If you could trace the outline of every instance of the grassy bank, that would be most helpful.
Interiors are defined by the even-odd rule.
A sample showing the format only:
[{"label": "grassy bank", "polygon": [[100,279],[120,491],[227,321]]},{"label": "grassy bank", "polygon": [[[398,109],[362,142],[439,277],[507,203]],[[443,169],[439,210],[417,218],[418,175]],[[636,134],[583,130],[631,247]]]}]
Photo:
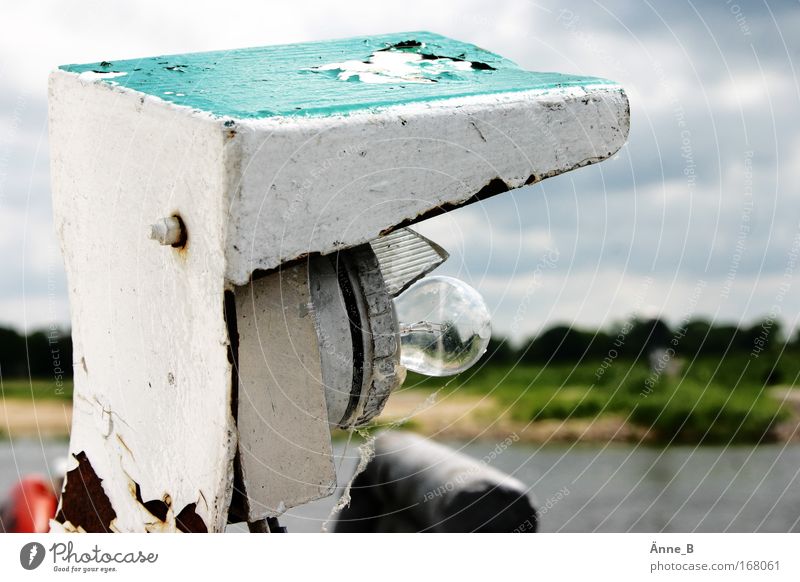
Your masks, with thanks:
[{"label": "grassy bank", "polygon": [[11,379],[3,378],[0,382],[0,438],[64,438],[69,432],[71,418],[72,382],[57,385],[53,380],[32,379]]},{"label": "grassy bank", "polygon": [[[584,440],[638,440],[643,433],[651,443],[699,443],[714,444],[766,442],[798,438],[797,429],[800,425],[800,390],[785,390],[795,384],[800,373],[800,354],[788,353],[780,357],[757,359],[735,356],[724,358],[698,358],[691,361],[677,361],[677,366],[670,371],[654,372],[642,361],[619,360],[611,362],[595,360],[572,363],[486,363],[454,378],[432,378],[409,374],[403,390],[390,399],[386,417],[401,418],[419,406],[431,392],[439,390],[439,402],[423,415],[413,415],[404,428],[445,436],[471,437],[482,434],[489,424],[498,432],[527,432],[530,440],[571,439],[577,432]],[[8,402],[69,403],[72,393],[71,383],[59,387],[52,381],[3,379],[2,396]],[[54,422],[63,427],[63,413],[53,414]],[[27,416],[21,409],[15,415]]]},{"label": "grassy bank", "polygon": [[[391,397],[385,413],[376,424],[404,421],[406,427],[437,436],[484,437],[490,429],[500,436],[511,431],[531,440],[590,440],[597,442],[620,440],[671,443],[750,443],[800,439],[800,389],[792,389],[800,384],[800,332],[787,337],[776,320],[729,325],[694,319],[677,327],[659,319],[634,319],[606,329],[590,330],[556,324],[516,346],[500,337],[493,338],[481,364],[456,378],[436,379],[410,374],[404,387]],[[15,331],[0,328],[0,396],[15,406],[6,412],[6,423],[24,424],[40,404],[54,410],[53,418],[59,427],[65,427],[60,409],[71,400],[71,383],[60,387],[52,379],[62,362],[73,362],[71,341],[67,330],[46,330],[23,336]],[[649,363],[647,354],[665,353],[670,352],[663,366]],[[35,376],[51,380],[13,380],[9,376]],[[442,390],[434,405],[426,399],[434,390]]]},{"label": "grassy bank", "polygon": [[60,400],[71,401],[72,397],[72,382],[64,382],[57,384],[53,380],[35,379],[4,379],[0,380],[0,397],[10,399],[45,400]]},{"label": "grassy bank", "polygon": [[489,395],[513,421],[525,423],[552,420],[623,418],[625,422],[650,432],[650,441],[686,443],[740,443],[767,442],[778,438],[775,428],[792,416],[792,406],[775,397],[771,378],[798,377],[790,370],[775,371],[742,358],[696,360],[684,363],[679,373],[671,374],[653,372],[642,362],[616,362],[606,367],[599,361],[576,364],[520,365],[509,367],[487,365],[451,379],[426,378],[411,373],[405,386],[427,391],[441,389],[444,395],[457,391],[462,394]]}]

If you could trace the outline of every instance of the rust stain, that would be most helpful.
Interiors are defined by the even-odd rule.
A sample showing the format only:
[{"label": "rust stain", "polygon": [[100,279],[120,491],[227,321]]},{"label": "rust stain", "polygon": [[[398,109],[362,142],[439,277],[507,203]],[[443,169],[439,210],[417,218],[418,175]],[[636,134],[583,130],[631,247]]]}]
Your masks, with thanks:
[{"label": "rust stain", "polygon": [[54,519],[61,523],[69,522],[76,528],[80,528],[89,533],[107,533],[112,531],[110,525],[117,515],[102,486],[102,480],[95,472],[85,452],[72,456],[78,461],[78,466],[67,473],[65,489],[62,498],[61,508]]},{"label": "rust stain", "polygon": [[185,258],[187,254],[188,244],[188,231],[185,223],[180,215],[176,211],[171,216],[177,219],[180,224],[181,239],[171,246],[177,251],[179,257]]},{"label": "rust stain", "polygon": [[135,498],[149,513],[159,520],[163,522],[166,520],[169,508],[169,506],[165,501],[156,499],[156,500],[143,501],[141,493],[141,489],[139,483],[134,483],[135,487]]},{"label": "rust stain", "polygon": [[206,525],[202,519],[196,512],[196,503],[191,503],[186,505],[176,517],[176,525],[177,529],[184,533],[209,533]]},{"label": "rust stain", "polygon": [[[196,503],[189,503],[178,514],[175,518],[175,526],[177,530],[186,533],[208,533],[207,527],[203,520],[196,512]],[[133,481],[135,499],[155,518],[163,524],[167,522],[170,509],[172,505],[172,500],[170,494],[165,494],[163,499],[156,499],[144,501],[142,497],[140,485]]]},{"label": "rust stain", "polygon": [[117,433],[116,436],[117,439],[134,460],[135,460],[135,456],[130,448],[119,433]]},{"label": "rust stain", "polygon": [[235,128],[236,124],[237,123],[233,120],[228,119],[223,124],[226,129],[225,132],[225,138],[228,140],[235,138],[237,132]]}]

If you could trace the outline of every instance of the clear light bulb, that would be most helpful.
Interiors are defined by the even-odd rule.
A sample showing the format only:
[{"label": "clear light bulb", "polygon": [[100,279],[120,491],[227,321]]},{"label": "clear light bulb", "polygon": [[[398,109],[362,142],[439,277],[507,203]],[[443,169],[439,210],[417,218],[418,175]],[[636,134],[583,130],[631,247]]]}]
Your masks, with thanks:
[{"label": "clear light bulb", "polygon": [[424,278],[411,286],[395,300],[399,324],[401,348],[401,364],[408,369],[429,376],[450,376],[470,368],[485,352],[491,336],[491,324],[489,311],[481,295],[474,289],[460,280],[443,276],[434,276]]}]

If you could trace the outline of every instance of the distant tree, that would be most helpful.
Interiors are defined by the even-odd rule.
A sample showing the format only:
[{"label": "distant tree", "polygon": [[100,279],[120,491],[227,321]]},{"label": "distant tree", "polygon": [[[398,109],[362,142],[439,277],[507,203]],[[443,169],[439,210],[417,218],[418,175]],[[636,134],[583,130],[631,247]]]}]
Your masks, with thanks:
[{"label": "distant tree", "polygon": [[663,320],[656,318],[651,319],[637,319],[630,325],[628,330],[624,337],[623,344],[620,348],[620,353],[628,357],[646,357],[649,352],[656,348],[664,348],[669,347],[673,334],[669,326]]},{"label": "distant tree", "polygon": [[550,328],[528,341],[523,348],[522,361],[538,362],[555,361],[576,361],[596,356],[604,350],[608,343],[608,338],[607,334],[580,330],[566,325],[557,325]]},{"label": "distant tree", "polygon": [[707,350],[706,342],[708,341],[709,332],[712,328],[712,324],[708,321],[703,319],[690,320],[684,327],[683,332],[683,337],[678,338],[678,345],[675,347],[677,352],[687,357],[692,358],[700,354],[703,350]]},{"label": "distant tree", "polygon": [[781,323],[776,320],[766,319],[742,330],[741,337],[738,347],[743,350],[751,351],[768,352],[773,350],[783,343],[783,332]]},{"label": "distant tree", "polygon": [[485,353],[482,359],[482,363],[502,365],[511,365],[517,360],[517,350],[513,347],[508,339],[500,336],[493,336],[490,340]]},{"label": "distant tree", "polygon": [[43,331],[36,331],[25,337],[12,329],[0,328],[0,374],[5,378],[19,378],[23,377],[46,378],[53,377],[57,367],[64,371],[66,375],[72,374],[72,345],[69,331],[57,330],[47,332]]},{"label": "distant tree", "polygon": [[27,337],[28,353],[30,360],[30,376],[38,378],[47,378],[53,376],[56,366],[71,373],[72,369],[72,354],[70,338],[69,334],[58,330],[51,332],[38,331],[31,334]]},{"label": "distant tree", "polygon": [[5,328],[0,328],[0,374],[4,377],[20,377],[26,374],[25,338],[14,330]]},{"label": "distant tree", "polygon": [[788,344],[790,348],[800,348],[800,327],[795,330],[793,337],[789,339]]}]

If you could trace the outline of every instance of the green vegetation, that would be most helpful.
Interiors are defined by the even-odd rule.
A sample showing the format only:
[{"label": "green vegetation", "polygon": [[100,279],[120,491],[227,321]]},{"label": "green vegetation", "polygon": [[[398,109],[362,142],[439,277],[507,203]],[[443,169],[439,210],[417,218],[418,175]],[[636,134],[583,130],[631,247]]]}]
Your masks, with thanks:
[{"label": "green vegetation", "polygon": [[[800,345],[796,342],[765,341],[755,326],[746,335],[731,328],[722,328],[723,339],[714,336],[714,327],[697,325],[706,337],[710,335],[715,343],[713,348],[679,330],[687,341],[673,343],[670,337],[680,337],[665,327],[659,332],[663,339],[657,344],[650,345],[651,334],[641,334],[634,342],[630,333],[615,344],[613,335],[554,328],[544,334],[517,349],[502,341],[493,341],[481,365],[454,378],[427,378],[411,373],[405,386],[428,390],[440,388],[466,393],[491,395],[513,420],[524,423],[552,419],[595,418],[612,415],[651,431],[651,437],[662,443],[742,443],[767,442],[773,439],[772,427],[790,416],[790,407],[783,404],[770,392],[775,385],[794,385],[800,377]],[[653,362],[646,356],[659,345],[676,347],[660,359]]]},{"label": "green vegetation", "polygon": [[[478,370],[449,379],[427,378],[410,373],[406,386],[428,390],[439,388],[473,394],[490,394],[515,421],[529,422],[550,419],[593,418],[605,415],[621,416],[632,423],[652,430],[656,440],[663,442],[720,443],[770,441],[773,424],[788,417],[788,409],[769,393],[770,387],[757,380],[759,373],[745,372],[741,381],[725,381],[728,376],[739,376],[733,370],[746,364],[738,360],[715,361],[708,359],[688,364],[678,377],[656,377],[644,363],[620,361],[613,363],[599,379],[595,375],[602,362],[582,362],[576,365],[556,364],[537,366],[524,364],[511,368],[488,363]],[[708,373],[721,363],[717,376]],[[800,357],[794,360],[800,368]]]},{"label": "green vegetation", "polygon": [[72,364],[72,348],[70,332],[55,328],[37,331],[25,336],[11,329],[0,328],[0,378],[6,380],[10,378],[51,378],[55,381],[66,381],[71,378]]},{"label": "green vegetation", "polygon": [[[413,389],[454,391],[477,395],[490,395],[513,421],[524,424],[546,420],[591,419],[609,416],[626,419],[629,423],[650,431],[650,437],[664,443],[764,443],[774,438],[773,427],[792,414],[791,403],[782,405],[771,389],[776,386],[794,386],[800,377],[800,335],[785,339],[777,322],[767,321],[744,327],[713,325],[702,320],[686,321],[679,327],[671,327],[661,320],[637,320],[620,325],[617,329],[590,331],[555,325],[517,348],[502,339],[494,339],[482,361],[473,369],[453,378],[428,378],[410,373],[405,386]],[[67,333],[55,330],[23,336],[13,331],[0,329],[0,378],[4,398],[70,399],[72,350]]]},{"label": "green vegetation", "polygon": [[4,379],[0,383],[0,397],[5,398],[32,399],[38,400],[45,399],[66,400],[68,401],[72,399],[72,381],[64,381],[60,387],[54,380],[35,379],[31,380],[25,379]]},{"label": "green vegetation", "polygon": [[10,329],[0,328],[0,397],[22,399],[53,399],[72,400],[72,348],[69,332],[55,328],[35,332],[25,336]]}]

